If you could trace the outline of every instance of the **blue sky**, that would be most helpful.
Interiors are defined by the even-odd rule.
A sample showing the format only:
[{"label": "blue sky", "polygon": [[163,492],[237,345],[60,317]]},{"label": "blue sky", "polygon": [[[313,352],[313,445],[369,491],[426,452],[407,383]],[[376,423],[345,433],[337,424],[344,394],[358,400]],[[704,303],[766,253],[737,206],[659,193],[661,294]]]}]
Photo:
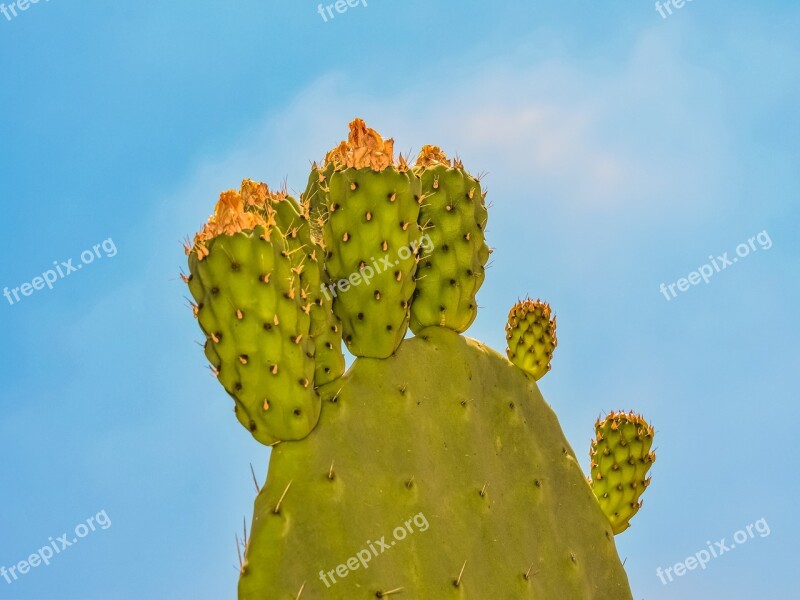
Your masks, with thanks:
[{"label": "blue sky", "polygon": [[[251,177],[300,191],[311,163],[345,136],[348,120],[360,115],[405,151],[437,143],[484,177],[492,205],[487,238],[496,251],[479,299],[481,313],[467,334],[503,351],[503,325],[510,304],[528,294],[549,299],[559,317],[559,341],[552,372],[540,383],[586,471],[594,418],[610,408],[637,408],[656,425],[658,458],[644,508],[617,542],[637,599],[784,598],[797,587],[792,569],[800,530],[796,514],[797,479],[792,476],[798,405],[792,378],[799,363],[798,254],[800,7],[793,3],[695,0],[662,19],[651,2],[441,2],[372,0],[324,22],[315,2],[135,2],[43,0],[0,24],[0,194],[3,206],[0,287],[14,288],[111,237],[116,255],[100,250],[91,263],[12,305],[0,296],[3,359],[0,363],[0,566],[11,566],[102,510],[112,522],[10,585],[0,578],[0,600],[233,598],[237,575],[234,536],[253,509],[249,462],[263,479],[269,456],[234,420],[226,394],[208,374],[178,274],[185,261],[179,241],[203,224],[219,192]],[[771,530],[664,586],[655,574],[763,517]],[[659,290],[765,230],[772,242],[667,302]]]}]

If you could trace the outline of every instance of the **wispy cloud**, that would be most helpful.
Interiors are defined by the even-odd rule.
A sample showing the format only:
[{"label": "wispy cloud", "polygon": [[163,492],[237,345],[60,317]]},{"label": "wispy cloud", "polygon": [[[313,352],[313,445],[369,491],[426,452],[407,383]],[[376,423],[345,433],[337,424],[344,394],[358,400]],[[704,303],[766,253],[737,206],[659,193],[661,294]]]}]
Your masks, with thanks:
[{"label": "wispy cloud", "polygon": [[312,83],[279,113],[270,113],[241,136],[241,141],[201,165],[182,195],[185,200],[210,207],[216,190],[236,185],[244,177],[262,178],[275,187],[287,179],[290,190],[302,191],[311,159],[318,159],[346,135],[346,122],[359,115],[388,136],[395,133],[398,150],[415,152],[423,143],[437,143],[451,153],[458,152],[470,166],[490,173],[489,184],[503,188],[525,181],[525,194],[514,195],[521,200],[526,196],[552,198],[551,210],[572,213],[578,208],[588,211],[633,209],[639,219],[644,211],[656,217],[681,209],[690,209],[697,197],[711,197],[726,167],[725,135],[715,101],[719,94],[712,74],[685,66],[682,60],[679,37],[663,30],[644,33],[626,60],[614,66],[564,60],[498,72],[489,63],[431,93],[432,82],[420,80],[401,95],[384,96],[334,72]]}]

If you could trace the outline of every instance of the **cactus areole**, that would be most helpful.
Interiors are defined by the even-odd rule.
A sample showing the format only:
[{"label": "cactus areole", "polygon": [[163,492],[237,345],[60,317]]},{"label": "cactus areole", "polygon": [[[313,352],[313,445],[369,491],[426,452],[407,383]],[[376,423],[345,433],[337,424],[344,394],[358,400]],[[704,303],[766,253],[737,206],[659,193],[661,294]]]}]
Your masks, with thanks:
[{"label": "cactus areole", "polygon": [[[436,146],[424,146],[414,164],[394,155],[393,145],[357,118],[350,124],[350,135],[313,168],[300,201],[252,180],[222,194],[211,218],[186,248],[194,314],[206,338],[205,353],[212,371],[232,398],[237,419],[261,443],[272,447],[268,477],[257,495],[251,529],[242,560],[238,591],[240,600],[408,598],[414,600],[470,599],[629,600],[633,597],[613,537],[628,528],[650,479],[647,474],[654,460],[652,427],[635,413],[613,413],[597,422],[589,479],[584,476],[554,414],[535,383],[550,370],[556,343],[556,320],[546,302],[525,300],[512,307],[506,328],[508,359],[477,341],[461,335],[477,317],[477,297],[490,251],[484,240],[487,212],[480,180]],[[342,344],[357,358],[345,373]]]}]

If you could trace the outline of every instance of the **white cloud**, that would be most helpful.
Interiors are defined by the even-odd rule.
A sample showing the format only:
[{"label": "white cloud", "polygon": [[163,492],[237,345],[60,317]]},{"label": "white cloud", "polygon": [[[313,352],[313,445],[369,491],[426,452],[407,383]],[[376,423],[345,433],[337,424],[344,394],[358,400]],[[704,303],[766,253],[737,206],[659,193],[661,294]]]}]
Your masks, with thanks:
[{"label": "white cloud", "polygon": [[[331,73],[308,86],[282,112],[269,114],[236,144],[202,166],[180,196],[191,205],[203,204],[208,213],[219,190],[236,185],[244,177],[260,178],[277,187],[287,177],[290,189],[299,193],[304,187],[310,161],[319,158],[346,135],[348,121],[358,115],[387,136],[394,135],[398,151],[415,151],[424,143],[436,143],[463,157],[468,166],[479,172],[489,171],[488,185],[506,192],[517,188],[516,198],[548,197],[553,201],[549,209],[567,213],[634,209],[640,219],[643,211],[655,218],[682,210],[692,211],[697,197],[703,197],[707,208],[725,164],[724,136],[716,108],[713,79],[706,73],[684,66],[680,53],[680,40],[664,28],[644,33],[627,60],[614,67],[589,62],[571,63],[565,61],[501,70],[488,65],[442,86],[421,80],[404,94],[384,96],[343,76]],[[183,220],[184,228],[200,224]]]}]

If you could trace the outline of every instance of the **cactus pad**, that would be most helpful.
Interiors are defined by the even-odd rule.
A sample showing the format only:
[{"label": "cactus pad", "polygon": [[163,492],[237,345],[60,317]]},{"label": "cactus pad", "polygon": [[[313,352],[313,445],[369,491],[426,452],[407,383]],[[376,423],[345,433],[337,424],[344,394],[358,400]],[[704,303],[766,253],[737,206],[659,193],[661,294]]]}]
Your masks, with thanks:
[{"label": "cactus pad", "polygon": [[245,209],[263,215],[266,219],[271,213],[277,229],[282,233],[293,268],[299,279],[301,300],[311,316],[310,335],[315,347],[315,368],[314,385],[320,386],[341,376],[344,370],[345,363],[341,348],[342,336],[340,324],[331,311],[330,302],[321,289],[324,280],[324,251],[314,238],[312,223],[309,217],[310,201],[305,199],[301,207],[294,198],[283,192],[271,192],[265,184],[245,180],[242,184],[242,194],[245,204]]},{"label": "cactus pad", "polygon": [[317,422],[320,404],[313,383],[315,365],[313,343],[310,337],[310,305],[303,298],[298,270],[285,236],[275,225],[273,212],[265,210],[265,216],[244,210],[244,201],[240,192],[230,191],[222,194],[214,215],[195,239],[194,246],[189,249],[189,289],[196,302],[195,313],[206,338],[205,348],[212,370],[227,391],[234,399],[237,418],[261,443],[272,444],[279,440],[300,439],[308,434]]},{"label": "cactus pad", "polygon": [[385,140],[358,120],[351,124],[350,138],[327,156],[335,167],[329,179],[326,194],[328,213],[323,229],[327,273],[334,287],[330,289],[335,314],[342,322],[344,340],[350,352],[357,356],[385,358],[393,353],[404,337],[408,326],[410,303],[414,290],[419,246],[422,235],[418,222],[421,196],[419,180],[402,161],[395,167],[391,140]]},{"label": "cactus pad", "polygon": [[507,355],[512,362],[537,380],[544,376],[551,368],[551,361],[554,350],[557,344],[555,315],[551,319],[551,310],[549,305],[538,300],[534,301],[527,299],[516,304],[510,311],[506,327]]},{"label": "cactus pad", "polygon": [[601,507],[610,520],[615,534],[625,531],[629,526],[629,522],[642,506],[640,498],[650,483],[647,473],[655,459],[655,454],[651,449],[654,432],[653,428],[639,415],[632,413],[617,413],[613,412],[604,419],[596,422],[596,439],[592,442],[591,453],[591,483]]},{"label": "cactus pad", "polygon": [[[433,327],[404,342],[391,360],[358,358],[343,379],[322,388],[323,406],[318,427],[301,443],[282,443],[273,448],[268,478],[255,503],[255,514],[239,587],[239,599],[292,598],[311,599],[370,600],[397,589],[398,599],[572,599],[622,600],[632,598],[609,524],[599,507],[553,412],[542,398],[535,383],[493,350],[444,328]],[[412,523],[403,540],[399,531],[413,515],[422,515],[430,525],[424,532]],[[354,557],[371,545],[379,551],[362,567]],[[335,570],[352,558],[351,568]],[[389,547],[380,551],[380,539]]]},{"label": "cactus pad", "polygon": [[335,169],[335,165],[331,162],[327,162],[322,166],[318,166],[317,163],[313,163],[311,172],[309,176],[306,189],[302,195],[303,204],[308,208],[309,219],[313,236],[320,242],[322,239],[322,228],[328,216],[328,209],[326,195],[329,180]]},{"label": "cactus pad", "polygon": [[411,310],[411,328],[415,333],[430,325],[444,326],[459,332],[466,331],[477,315],[476,295],[484,280],[486,263],[490,252],[484,240],[484,232],[488,216],[479,181],[464,170],[463,166],[457,159],[453,165],[438,147],[424,145],[413,170],[420,177],[423,200],[418,221],[431,241],[430,247],[422,258],[417,273],[416,289]]}]

